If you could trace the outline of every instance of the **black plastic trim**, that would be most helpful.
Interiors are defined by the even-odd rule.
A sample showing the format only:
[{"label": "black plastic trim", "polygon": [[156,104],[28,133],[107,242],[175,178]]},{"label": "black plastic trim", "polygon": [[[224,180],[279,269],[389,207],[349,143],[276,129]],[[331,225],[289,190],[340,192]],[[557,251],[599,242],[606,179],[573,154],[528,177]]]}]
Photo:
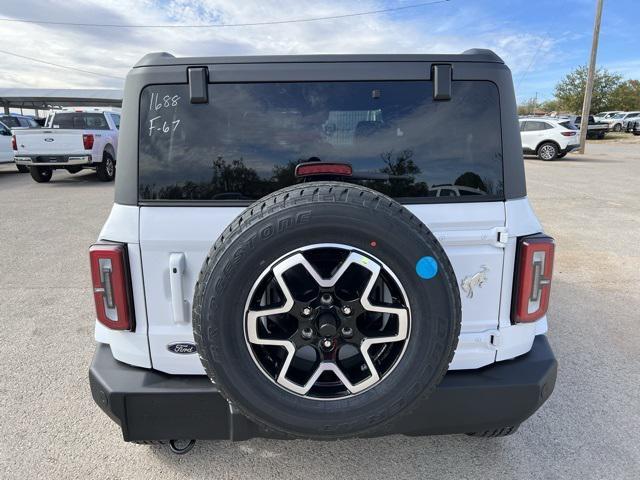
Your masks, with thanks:
[{"label": "black plastic trim", "polygon": [[451,65],[433,65],[433,96],[434,100],[450,100],[452,92],[452,76]]},{"label": "black plastic trim", "polygon": [[331,54],[309,55],[281,55],[247,56],[195,57],[176,57],[166,52],[151,53],[146,55],[135,64],[134,68],[161,66],[167,66],[203,64],[248,64],[255,63],[259,64],[272,63],[324,63],[383,62],[397,61],[408,62],[437,62],[441,63],[458,62],[504,63],[500,57],[490,50],[486,49],[470,49],[458,54]]},{"label": "black plastic trim", "polygon": [[190,95],[190,102],[196,104],[204,104],[208,103],[208,69],[205,67],[192,67],[187,69]]},{"label": "black plastic trim", "polygon": [[[101,409],[121,427],[124,439],[128,441],[181,439],[220,439],[243,440],[256,437],[281,438],[285,436],[256,424],[233,409],[206,376],[174,376],[151,370],[129,366],[114,359],[108,345],[100,344],[96,350],[89,374],[92,396]],[[557,373],[557,363],[546,336],[537,336],[529,353],[512,360],[500,362],[475,370],[449,372],[431,396],[420,404],[410,415],[400,417],[384,434],[398,433],[415,436],[424,435],[476,432],[518,425],[532,415],[546,400],[554,389]]]}]

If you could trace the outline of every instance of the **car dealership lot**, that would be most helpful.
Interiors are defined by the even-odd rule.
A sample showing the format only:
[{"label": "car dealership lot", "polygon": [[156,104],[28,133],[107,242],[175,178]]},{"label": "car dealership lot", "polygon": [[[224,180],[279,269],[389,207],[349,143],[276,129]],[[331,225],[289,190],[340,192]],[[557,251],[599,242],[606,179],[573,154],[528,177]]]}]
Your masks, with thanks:
[{"label": "car dealership lot", "polygon": [[86,478],[418,478],[638,478],[640,474],[640,353],[640,253],[637,246],[640,235],[640,145],[629,143],[591,143],[585,156],[571,154],[562,160],[547,163],[528,156],[526,163],[529,193],[534,207],[547,232],[556,238],[558,247],[548,335],[560,362],[558,385],[549,400],[514,436],[494,440],[455,436],[413,438],[398,436],[384,438],[326,442],[253,440],[245,442],[198,442],[192,452],[181,458],[170,453],[166,447],[149,447],[123,443],[119,428],[100,411],[91,398],[86,375],[93,351],[93,314],[87,252],[110,210],[114,185],[99,182],[95,173],[83,172],[73,175],[58,170],[50,184],[35,184],[28,174],[18,174],[13,165],[0,166],[0,348],[0,409],[0,478]]}]

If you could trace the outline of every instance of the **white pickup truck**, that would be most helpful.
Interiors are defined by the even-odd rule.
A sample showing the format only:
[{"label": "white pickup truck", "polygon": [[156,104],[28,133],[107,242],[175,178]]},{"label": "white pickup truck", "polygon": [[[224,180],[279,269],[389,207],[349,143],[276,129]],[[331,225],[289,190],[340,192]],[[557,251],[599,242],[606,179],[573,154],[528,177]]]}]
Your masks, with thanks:
[{"label": "white pickup truck", "polygon": [[49,182],[54,169],[65,169],[71,173],[76,173],[83,169],[95,169],[100,180],[111,181],[115,178],[116,157],[120,119],[120,111],[95,108],[84,108],[82,109],[66,109],[55,111],[50,115],[42,129],[14,131],[14,141],[15,161],[18,166],[23,165],[29,167],[32,178],[39,183]]}]

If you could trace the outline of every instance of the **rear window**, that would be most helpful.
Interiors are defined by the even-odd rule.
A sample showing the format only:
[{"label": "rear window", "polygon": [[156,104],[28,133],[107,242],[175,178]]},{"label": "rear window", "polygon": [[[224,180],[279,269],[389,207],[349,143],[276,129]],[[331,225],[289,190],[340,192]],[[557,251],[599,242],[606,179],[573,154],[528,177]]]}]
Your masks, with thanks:
[{"label": "rear window", "polygon": [[295,178],[295,166],[309,162],[334,162],[350,164],[354,176],[340,179],[367,186],[405,202],[447,197],[446,201],[494,200],[503,198],[501,129],[497,86],[487,81],[454,81],[451,101],[434,101],[431,81],[349,82],[250,83],[209,85],[209,104],[190,104],[188,85],[163,85],[146,87],[140,98],[139,164],[139,196],[141,200],[163,200],[252,201],[283,187],[311,178]]},{"label": "rear window", "polygon": [[7,127],[11,128],[16,127],[20,127],[20,124],[17,117],[6,115],[8,116],[1,116],[0,119]]},{"label": "rear window", "polygon": [[100,113],[76,112],[63,112],[61,113],[56,113],[48,127],[50,128],[71,129],[77,129],[86,130],[90,129],[99,130],[108,130],[109,127],[105,118],[104,114]]},{"label": "rear window", "polygon": [[549,129],[553,129],[553,126],[545,122],[539,121],[525,121],[521,127],[521,131],[537,131]]},{"label": "rear window", "polygon": [[568,121],[559,122],[559,125],[563,126],[565,128],[571,130],[577,130],[579,129],[575,124],[570,121],[566,120]]}]

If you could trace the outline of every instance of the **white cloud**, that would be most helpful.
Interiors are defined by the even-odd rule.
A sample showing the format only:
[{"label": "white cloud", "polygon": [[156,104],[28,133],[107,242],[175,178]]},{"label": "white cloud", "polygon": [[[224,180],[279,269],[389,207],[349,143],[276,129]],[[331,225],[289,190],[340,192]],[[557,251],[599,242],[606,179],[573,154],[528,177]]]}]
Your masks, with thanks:
[{"label": "white cloud", "polygon": [[[393,14],[365,16],[327,21],[235,28],[189,29],[124,29],[52,26],[17,23],[0,24],[0,42],[6,50],[52,62],[76,67],[104,74],[124,77],[129,68],[146,53],[153,51],[167,51],[180,56],[325,53],[457,53],[471,47],[492,48],[510,65],[516,79],[531,65],[533,71],[540,59],[547,56],[558,40],[548,38],[541,32],[526,33],[508,24],[497,23],[494,16],[477,7],[451,2]],[[71,0],[55,5],[34,0],[0,3],[0,17],[48,19],[55,21],[130,24],[198,24],[251,22],[329,16],[385,8],[379,0],[306,2],[294,0],[203,0],[195,2],[185,0],[153,1],[116,0],[108,2],[101,0]],[[0,54],[3,67],[0,73],[0,86],[67,88],[122,87],[122,81],[59,69]],[[530,62],[539,46],[537,60]]]},{"label": "white cloud", "polygon": [[599,65],[613,72],[618,73],[627,79],[636,79],[640,78],[640,59],[633,59],[625,61],[605,62]]}]

